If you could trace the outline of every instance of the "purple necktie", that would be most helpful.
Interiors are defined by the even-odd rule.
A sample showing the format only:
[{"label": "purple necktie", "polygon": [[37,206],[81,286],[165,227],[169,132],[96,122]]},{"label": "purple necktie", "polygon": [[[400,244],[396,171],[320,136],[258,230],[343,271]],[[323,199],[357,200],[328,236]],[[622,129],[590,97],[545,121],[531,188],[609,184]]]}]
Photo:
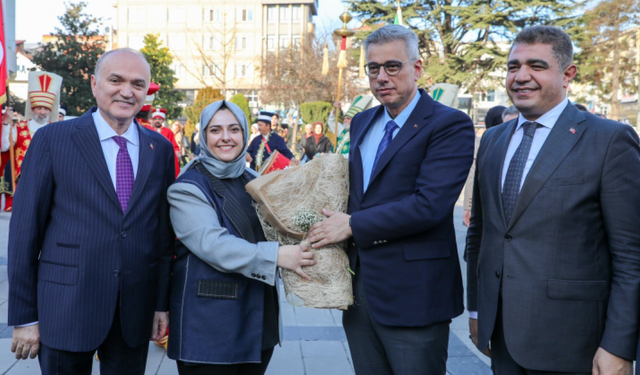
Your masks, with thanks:
[{"label": "purple necktie", "polygon": [[125,212],[127,208],[134,184],[134,176],[132,163],[127,148],[127,142],[126,138],[119,136],[114,136],[113,139],[118,144],[119,148],[116,160],[116,193],[122,208],[122,211]]},{"label": "purple necktie", "polygon": [[392,119],[385,125],[385,132],[383,137],[379,145],[374,161],[371,171],[372,175],[375,170],[377,164],[381,156],[391,142],[393,138],[393,133],[398,126]]}]

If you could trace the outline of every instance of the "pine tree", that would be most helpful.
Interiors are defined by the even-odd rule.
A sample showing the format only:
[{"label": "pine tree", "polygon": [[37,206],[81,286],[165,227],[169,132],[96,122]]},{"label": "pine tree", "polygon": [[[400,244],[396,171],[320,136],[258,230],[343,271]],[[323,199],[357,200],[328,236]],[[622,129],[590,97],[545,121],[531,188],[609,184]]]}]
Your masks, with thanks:
[{"label": "pine tree", "polygon": [[93,73],[99,57],[104,51],[105,40],[100,35],[101,18],[97,18],[84,13],[87,2],[80,2],[76,4],[72,3],[67,4],[65,15],[58,17],[63,28],[56,28],[54,34],[55,38],[53,42],[43,45],[40,51],[34,54],[32,62],[37,66],[36,70],[48,71],[59,75],[63,78],[60,102],[68,107],[67,115],[80,115],[95,105],[90,83],[90,78]]},{"label": "pine tree", "polygon": [[174,85],[179,80],[175,76],[175,72],[170,68],[173,61],[173,57],[168,48],[163,46],[158,34],[147,34],[144,38],[144,47],[140,50],[149,63],[151,68],[151,81],[158,84],[160,88],[156,94],[153,105],[158,105],[167,110],[167,119],[176,119],[181,115],[183,108],[176,104],[185,98],[184,92],[174,89]]}]

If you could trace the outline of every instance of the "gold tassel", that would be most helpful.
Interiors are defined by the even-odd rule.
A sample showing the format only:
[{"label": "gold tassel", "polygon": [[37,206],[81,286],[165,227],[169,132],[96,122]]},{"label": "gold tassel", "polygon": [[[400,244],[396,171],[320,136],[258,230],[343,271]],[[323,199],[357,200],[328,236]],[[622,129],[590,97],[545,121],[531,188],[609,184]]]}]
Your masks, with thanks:
[{"label": "gold tassel", "polygon": [[340,68],[346,68],[348,65],[347,61],[346,50],[341,50],[339,55],[337,67]]},{"label": "gold tassel", "polygon": [[328,50],[327,45],[326,44],[324,47],[324,52],[322,70],[322,75],[327,75],[329,70]]},{"label": "gold tassel", "polygon": [[360,55],[359,74],[359,78],[361,78],[361,79],[365,77],[364,67],[365,63],[364,49],[364,45],[362,43],[360,50]]}]

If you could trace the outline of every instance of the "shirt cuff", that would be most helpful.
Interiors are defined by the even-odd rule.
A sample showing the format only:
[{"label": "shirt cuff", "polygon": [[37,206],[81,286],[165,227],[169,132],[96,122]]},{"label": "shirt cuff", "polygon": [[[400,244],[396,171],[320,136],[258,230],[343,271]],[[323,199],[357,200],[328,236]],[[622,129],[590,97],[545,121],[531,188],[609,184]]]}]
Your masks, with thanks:
[{"label": "shirt cuff", "polygon": [[19,325],[15,325],[15,328],[22,328],[38,324],[39,322],[37,321],[35,322]]},{"label": "shirt cuff", "polygon": [[469,318],[478,320],[478,312],[476,311],[470,311],[468,312],[469,314]]}]

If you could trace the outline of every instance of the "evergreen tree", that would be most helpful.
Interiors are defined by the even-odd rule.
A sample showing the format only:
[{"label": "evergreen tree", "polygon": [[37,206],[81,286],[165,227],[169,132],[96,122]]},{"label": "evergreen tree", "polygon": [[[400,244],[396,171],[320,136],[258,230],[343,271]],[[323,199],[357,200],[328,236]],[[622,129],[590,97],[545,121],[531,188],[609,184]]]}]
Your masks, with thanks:
[{"label": "evergreen tree", "polygon": [[84,13],[86,2],[68,3],[65,14],[59,17],[62,28],[56,28],[54,34],[55,38],[53,42],[43,45],[40,51],[34,54],[32,62],[37,66],[37,70],[42,70],[58,74],[63,78],[60,102],[68,107],[68,115],[80,115],[91,107],[95,105],[90,83],[90,78],[94,71],[98,58],[104,51],[105,40],[100,35],[101,18],[97,18]]},{"label": "evergreen tree", "polygon": [[237,105],[240,107],[246,116],[247,122],[251,123],[251,114],[248,102],[246,98],[243,94],[237,93],[239,94],[234,95],[229,101]]},{"label": "evergreen tree", "polygon": [[[498,69],[506,67],[507,49],[504,45],[508,45],[518,31],[527,26],[543,24],[555,25],[572,32],[578,18],[572,16],[575,8],[585,0],[431,0],[424,1],[409,0],[401,0],[403,24],[416,33],[419,39],[419,49],[423,59],[425,73],[419,84],[424,87],[439,83],[449,83],[459,85],[471,92],[492,88],[483,86],[502,84],[502,80],[492,82],[491,73]],[[353,15],[375,28],[386,24],[392,24],[396,16],[397,0],[350,0]],[[368,33],[363,33],[359,38],[365,38]]]},{"label": "evergreen tree", "polygon": [[[190,138],[195,129],[195,125],[199,122],[201,112],[208,105],[216,101],[224,99],[220,91],[211,87],[206,87],[200,90],[199,90],[193,105],[189,106],[185,108],[185,114],[188,120],[185,126],[185,134]],[[201,124],[201,129],[204,128],[205,124]]]},{"label": "evergreen tree", "polygon": [[182,114],[182,107],[176,104],[185,98],[184,92],[174,89],[174,85],[179,79],[175,77],[175,73],[170,67],[173,62],[173,57],[168,48],[162,46],[162,41],[159,40],[159,34],[147,34],[144,38],[144,47],[140,50],[149,63],[151,68],[151,81],[158,84],[160,88],[156,94],[153,105],[158,105],[167,110],[167,119],[176,119]]}]

